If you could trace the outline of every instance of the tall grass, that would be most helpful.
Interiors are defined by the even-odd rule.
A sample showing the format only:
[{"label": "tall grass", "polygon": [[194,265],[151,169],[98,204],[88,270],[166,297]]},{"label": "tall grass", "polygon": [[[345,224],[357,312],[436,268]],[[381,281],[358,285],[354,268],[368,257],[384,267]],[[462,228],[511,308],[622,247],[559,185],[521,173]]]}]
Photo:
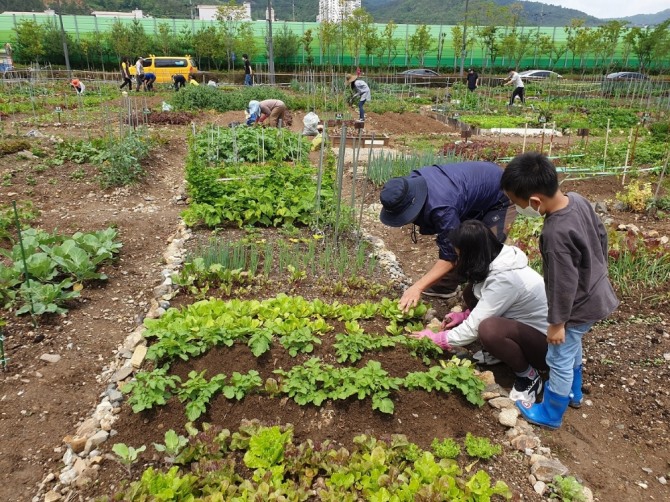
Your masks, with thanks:
[{"label": "tall grass", "polygon": [[368,163],[367,178],[379,186],[394,177],[400,177],[408,175],[411,171],[425,166],[447,164],[457,162],[459,159],[449,154],[446,155],[429,151],[424,151],[417,154],[411,154],[382,151],[378,152],[372,152]]},{"label": "tall grass", "polygon": [[224,269],[248,271],[250,276],[256,276],[259,272],[267,278],[273,275],[292,274],[291,270],[305,271],[311,276],[336,277],[340,279],[362,275],[373,275],[378,265],[377,260],[371,253],[372,247],[367,243],[339,242],[304,239],[295,239],[260,242],[239,241],[231,242],[212,237],[208,243],[197,247],[186,258],[187,264],[198,258],[202,258],[206,269],[215,264],[220,264]]}]

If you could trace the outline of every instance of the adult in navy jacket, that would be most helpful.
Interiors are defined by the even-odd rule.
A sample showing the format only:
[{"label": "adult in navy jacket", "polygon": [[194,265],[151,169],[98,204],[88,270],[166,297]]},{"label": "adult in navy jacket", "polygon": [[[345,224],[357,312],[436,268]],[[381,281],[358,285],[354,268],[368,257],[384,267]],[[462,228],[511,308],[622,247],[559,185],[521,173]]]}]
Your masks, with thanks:
[{"label": "adult in navy jacket", "polygon": [[400,308],[406,310],[416,305],[422,294],[447,298],[455,295],[460,284],[466,281],[454,269],[457,255],[448,237],[449,232],[459,227],[462,221],[473,219],[479,220],[492,230],[501,243],[505,241],[508,230],[516,215],[515,207],[499,187],[503,169],[494,163],[473,161],[452,164],[428,166],[411,172],[408,176],[390,179],[381,190],[380,199],[383,207],[380,214],[381,223],[394,227],[400,227],[411,223],[419,228],[419,232],[424,235],[435,235],[439,253],[438,259],[431,269],[405,291],[400,301]]}]

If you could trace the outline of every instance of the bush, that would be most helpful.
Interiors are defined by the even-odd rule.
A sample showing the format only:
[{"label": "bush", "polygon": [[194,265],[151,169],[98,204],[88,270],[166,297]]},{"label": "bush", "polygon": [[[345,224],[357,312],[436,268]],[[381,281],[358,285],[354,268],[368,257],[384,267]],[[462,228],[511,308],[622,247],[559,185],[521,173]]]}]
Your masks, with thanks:
[{"label": "bush", "polygon": [[630,184],[625,192],[617,192],[616,199],[624,204],[629,209],[635,212],[641,212],[646,210],[649,206],[653,197],[651,186],[651,183],[646,183],[634,182]]},{"label": "bush", "polygon": [[237,110],[243,111],[247,108],[249,101],[254,100],[261,101],[267,99],[279,99],[285,102],[289,108],[292,108],[290,101],[285,94],[275,88],[258,86],[248,87],[230,92],[221,90],[214,87],[200,85],[202,86],[187,86],[175,94],[171,101],[176,110],[196,110],[207,109],[222,112]]},{"label": "bush", "polygon": [[149,154],[151,141],[142,129],[131,132],[119,140],[109,141],[105,148],[96,158],[100,163],[101,181],[102,187],[121,186],[136,184],[146,173],[141,163]]}]

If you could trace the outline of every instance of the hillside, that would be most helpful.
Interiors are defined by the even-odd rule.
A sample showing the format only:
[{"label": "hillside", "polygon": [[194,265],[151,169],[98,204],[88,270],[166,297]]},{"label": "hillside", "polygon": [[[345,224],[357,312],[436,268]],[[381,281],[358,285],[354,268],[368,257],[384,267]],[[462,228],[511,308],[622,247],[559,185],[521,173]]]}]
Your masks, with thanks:
[{"label": "hillside", "polygon": [[627,21],[633,26],[642,26],[657,25],[670,18],[670,9],[666,9],[654,14],[640,14],[627,17],[623,18],[617,18],[618,20],[623,21]]},{"label": "hillside", "polygon": [[[362,0],[363,7],[372,14],[376,22],[383,23],[393,20],[397,23],[421,24],[454,24],[462,22],[465,0]],[[61,0],[64,14],[88,14],[92,10],[129,11],[138,7],[148,16],[163,17],[190,18],[191,8],[188,0]],[[584,19],[589,25],[595,25],[604,21],[577,10],[535,2],[520,2],[523,7],[523,24],[533,26],[565,26],[573,19]],[[317,16],[319,0],[273,0],[276,17],[280,20],[313,22]],[[0,11],[11,10],[25,11],[42,10],[48,6],[57,7],[57,0],[0,0]],[[634,26],[654,25],[670,18],[670,8],[655,14],[642,14],[618,19],[628,21]],[[267,0],[251,0],[253,19],[264,19]],[[228,0],[206,0],[206,4],[227,4]],[[500,5],[510,5],[517,0],[493,0]],[[191,0],[194,8],[200,0]]]},{"label": "hillside", "polygon": [[[461,22],[463,18],[465,0],[380,0],[370,0],[378,5],[367,7],[377,22],[384,23],[391,19],[398,23],[454,24]],[[586,20],[588,24],[597,24],[601,20],[574,9],[567,9],[562,7],[534,2],[519,2],[524,6],[523,24],[538,26],[565,26],[573,19],[577,18]],[[516,0],[494,0],[498,5],[508,5],[516,2]],[[364,0],[362,5],[366,6],[366,1]]]}]

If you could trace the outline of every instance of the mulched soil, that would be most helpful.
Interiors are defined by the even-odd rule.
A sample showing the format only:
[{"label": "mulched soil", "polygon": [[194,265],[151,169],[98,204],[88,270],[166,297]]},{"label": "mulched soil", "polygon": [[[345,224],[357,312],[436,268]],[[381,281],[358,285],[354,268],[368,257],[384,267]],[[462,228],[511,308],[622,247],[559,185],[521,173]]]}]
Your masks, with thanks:
[{"label": "mulched soil", "polygon": [[[66,317],[45,319],[35,330],[26,319],[8,318],[6,349],[10,358],[8,370],[0,375],[0,500],[31,501],[41,480],[47,472],[59,473],[63,451],[62,438],[92,411],[106,385],[96,379],[111,359],[117,347],[147,310],[153,287],[158,284],[163,251],[184,206],[176,197],[182,192],[187,126],[156,127],[163,141],[147,164],[148,181],[130,189],[101,190],[94,178],[95,166],[86,166],[84,179],[75,174],[82,166],[69,164],[39,172],[33,168],[42,161],[3,157],[0,176],[9,176],[10,182],[0,187],[0,201],[31,199],[42,214],[38,225],[49,231],[67,232],[96,230],[116,224],[124,246],[119,261],[104,268],[110,281],[84,289]],[[668,308],[669,284],[623,299],[620,309],[606,322],[599,324],[585,339],[585,379],[588,403],[579,410],[569,410],[561,430],[541,433],[543,440],[577,477],[593,489],[598,501],[669,500],[670,491],[655,478],[670,477],[670,392],[667,385],[670,368],[663,355],[670,353]],[[256,396],[232,404],[219,396],[207,420],[234,429],[243,418],[260,418],[270,423],[294,423],[297,438],[330,438],[348,445],[355,434],[365,432],[380,435],[401,432],[425,448],[433,438],[449,435],[461,438],[468,431],[503,441],[504,430],[489,407],[477,409],[458,396],[436,396],[414,392],[397,392],[395,413],[391,418],[372,412],[370,401],[329,404],[322,410]],[[182,405],[173,400],[164,408],[135,416],[125,406],[116,425],[118,440],[137,446],[159,440],[170,427],[182,431],[185,417]],[[289,363],[283,350],[275,347],[267,357],[255,359],[246,347],[213,351],[196,360],[178,364],[177,371],[184,376],[191,366],[229,374],[233,360],[236,368],[256,369],[265,377],[275,367]],[[395,252],[405,272],[416,280],[437,257],[431,237],[421,237],[417,245],[411,243],[407,229],[391,229],[379,224],[370,227]],[[479,466],[510,485],[517,500],[540,500],[527,481],[528,469],[524,456],[507,449],[500,459]],[[370,114],[369,129],[398,135],[440,131],[443,124],[417,114]],[[601,177],[595,180],[566,182],[565,188],[576,190],[595,201],[613,198],[621,180]],[[116,463],[104,461],[96,487],[85,494],[88,498],[112,493],[122,472]],[[635,223],[642,229],[669,233],[668,222],[612,210],[615,223]],[[102,129],[102,120],[87,127],[39,128],[46,136],[85,137]],[[374,357],[398,374],[423,364],[389,351]],[[213,120],[222,125],[240,119],[241,112],[197,114],[198,124]],[[493,368],[499,383],[509,386],[512,376],[507,368]],[[63,359],[53,365],[39,360],[43,353],[59,353]],[[301,130],[303,114],[294,113],[293,130]],[[18,126],[22,134],[35,127],[27,123]],[[437,302],[438,313],[443,314],[449,305]],[[48,138],[37,143],[49,151]],[[373,202],[378,191],[368,195]],[[156,96],[152,107],[162,100]]]}]

